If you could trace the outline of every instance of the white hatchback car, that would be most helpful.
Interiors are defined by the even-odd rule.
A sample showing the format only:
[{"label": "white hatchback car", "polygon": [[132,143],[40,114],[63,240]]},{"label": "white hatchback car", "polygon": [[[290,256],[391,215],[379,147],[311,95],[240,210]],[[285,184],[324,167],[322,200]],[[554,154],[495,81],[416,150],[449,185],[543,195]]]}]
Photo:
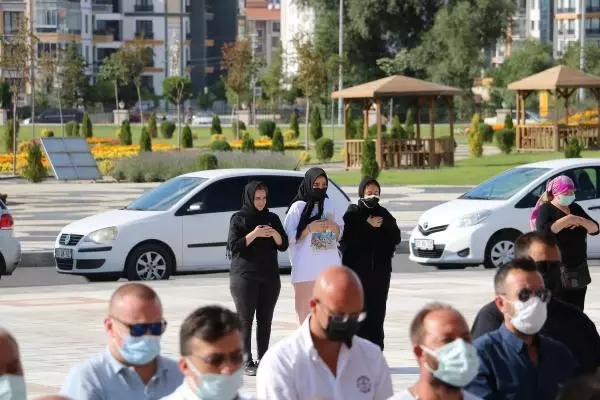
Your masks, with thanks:
[{"label": "white hatchback car", "polygon": [[[303,172],[262,169],[219,169],[185,174],[165,182],[151,190],[123,209],[102,213],[71,223],[63,228],[56,239],[54,253],[58,273],[86,276],[89,281],[109,281],[125,277],[131,280],[147,280],[168,279],[171,274],[181,274],[212,270],[225,270],[229,268],[225,247],[227,241],[230,218],[241,206],[244,186],[251,180],[261,180],[269,187],[268,208],[283,220],[289,203],[295,195],[304,176]],[[350,200],[348,196],[331,180],[327,193],[336,208],[345,213]],[[289,258],[287,252],[278,254],[280,265],[289,267]]]},{"label": "white hatchback car", "polygon": [[0,277],[4,275],[11,275],[17,267],[21,259],[21,245],[18,239],[14,235],[13,229],[14,223],[12,216],[4,203],[0,199]]},{"label": "white hatchback car", "polygon": [[[409,244],[411,260],[420,264],[435,266],[439,268],[461,268],[483,264],[487,268],[495,268],[509,261],[514,255],[514,242],[520,234],[530,231],[529,219],[534,206],[550,179],[563,174],[572,178],[576,186],[576,200],[594,220],[600,221],[600,159],[581,159],[559,159],[523,165],[506,171],[484,182],[458,198],[432,208],[423,213],[411,234]],[[588,258],[600,258],[600,236],[589,236],[588,241]]]}]

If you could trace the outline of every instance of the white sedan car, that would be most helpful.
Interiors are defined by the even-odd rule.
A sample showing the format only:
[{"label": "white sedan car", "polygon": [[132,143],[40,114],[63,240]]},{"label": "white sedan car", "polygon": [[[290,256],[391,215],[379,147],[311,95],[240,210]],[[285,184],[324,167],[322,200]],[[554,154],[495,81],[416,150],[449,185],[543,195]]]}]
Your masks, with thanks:
[{"label": "white sedan car", "polygon": [[[439,268],[461,268],[483,264],[487,268],[495,268],[509,261],[514,255],[514,242],[518,236],[530,230],[529,219],[534,206],[545,189],[547,182],[558,175],[566,175],[573,179],[576,187],[576,200],[594,220],[600,221],[600,159],[582,159],[559,159],[523,165],[506,171],[481,184],[458,198],[427,210],[420,218],[417,225],[412,231],[409,243],[411,260],[420,264],[435,266]],[[588,258],[600,258],[600,236],[589,236],[588,241]]]},{"label": "white sedan car", "polygon": [[[58,273],[86,276],[89,281],[109,281],[125,277],[131,280],[149,280],[168,279],[170,275],[229,268],[225,247],[227,240],[230,218],[241,206],[244,186],[251,180],[261,180],[269,187],[268,208],[283,220],[289,203],[295,195],[304,176],[303,172],[260,169],[222,169],[185,174],[163,183],[145,194],[125,208],[95,215],[72,223],[63,228],[56,239],[54,253]],[[350,201],[347,195],[334,183],[330,181],[328,196],[340,212],[345,212]],[[287,253],[279,253],[280,266],[290,265]]]},{"label": "white sedan car", "polygon": [[4,203],[0,199],[0,278],[4,275],[11,275],[19,264],[21,259],[21,245],[18,239],[14,235],[13,229],[14,223],[12,216]]}]

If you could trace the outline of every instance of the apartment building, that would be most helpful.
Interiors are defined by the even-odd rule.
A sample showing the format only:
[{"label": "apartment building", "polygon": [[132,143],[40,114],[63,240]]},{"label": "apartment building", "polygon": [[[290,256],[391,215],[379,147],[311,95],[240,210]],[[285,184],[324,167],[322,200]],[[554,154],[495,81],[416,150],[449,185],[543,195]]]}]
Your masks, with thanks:
[{"label": "apartment building", "polygon": [[585,9],[582,9],[583,4],[583,0],[554,0],[555,8],[556,11],[554,21],[555,26],[554,43],[554,56],[561,56],[564,52],[570,43],[581,41],[582,26],[585,29],[585,42],[591,41],[600,44],[600,0],[585,0]]},{"label": "apartment building", "polygon": [[284,75],[289,78],[295,76],[298,70],[298,66],[296,58],[296,53],[294,45],[294,39],[299,36],[305,35],[312,36],[315,28],[315,13],[314,9],[300,7],[295,0],[281,0],[281,40],[283,51],[283,65]]},{"label": "apartment building", "polygon": [[281,41],[281,4],[279,0],[246,0],[244,5],[245,11],[245,33],[250,39],[253,45],[254,53],[255,57],[265,60],[267,66],[271,63]]},{"label": "apartment building", "polygon": [[203,91],[205,86],[217,80],[221,72],[220,63],[220,47],[223,43],[235,40],[236,32],[237,0],[13,0],[1,0],[0,5],[2,31],[6,34],[18,27],[18,22],[25,14],[33,23],[33,30],[38,42],[38,55],[48,51],[56,51],[69,45],[78,46],[87,65],[86,73],[94,80],[104,59],[126,44],[136,41],[152,47],[154,51],[153,61],[147,66],[142,78],[144,87],[158,95],[162,94],[162,83],[166,76],[185,75],[191,76],[195,94]]}]

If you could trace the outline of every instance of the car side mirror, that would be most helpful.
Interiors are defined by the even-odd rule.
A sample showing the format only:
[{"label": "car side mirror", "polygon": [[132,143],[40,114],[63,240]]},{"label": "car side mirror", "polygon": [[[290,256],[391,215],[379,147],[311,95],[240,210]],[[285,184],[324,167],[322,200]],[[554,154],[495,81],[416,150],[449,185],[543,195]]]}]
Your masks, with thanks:
[{"label": "car side mirror", "polygon": [[204,210],[204,203],[202,202],[196,202],[198,203],[194,203],[189,206],[187,212],[192,213],[196,213],[200,212]]}]

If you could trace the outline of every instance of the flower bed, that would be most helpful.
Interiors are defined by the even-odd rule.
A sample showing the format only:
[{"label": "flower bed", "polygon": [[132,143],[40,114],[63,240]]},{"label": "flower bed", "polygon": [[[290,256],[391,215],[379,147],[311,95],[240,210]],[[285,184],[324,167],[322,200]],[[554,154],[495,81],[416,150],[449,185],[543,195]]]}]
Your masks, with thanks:
[{"label": "flower bed", "polygon": [[[261,138],[262,139],[256,139],[254,143],[255,145],[255,149],[260,150],[267,150],[271,148],[272,142],[270,139],[266,140]],[[289,141],[284,143],[284,148],[289,150],[298,149],[303,149],[304,145],[301,144],[297,141]],[[242,149],[242,140],[233,140],[228,142],[232,149]]]}]

